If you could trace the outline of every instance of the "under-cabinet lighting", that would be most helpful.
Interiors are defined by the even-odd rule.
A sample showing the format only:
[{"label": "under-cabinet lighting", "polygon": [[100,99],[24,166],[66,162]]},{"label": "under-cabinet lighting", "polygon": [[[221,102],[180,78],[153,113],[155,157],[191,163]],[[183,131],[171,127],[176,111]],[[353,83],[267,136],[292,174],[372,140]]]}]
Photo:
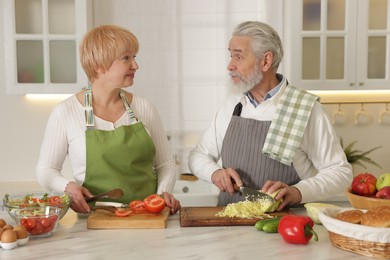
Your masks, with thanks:
[{"label": "under-cabinet lighting", "polygon": [[353,90],[351,91],[309,91],[312,93],[321,97],[321,103],[390,103],[390,90]]}]

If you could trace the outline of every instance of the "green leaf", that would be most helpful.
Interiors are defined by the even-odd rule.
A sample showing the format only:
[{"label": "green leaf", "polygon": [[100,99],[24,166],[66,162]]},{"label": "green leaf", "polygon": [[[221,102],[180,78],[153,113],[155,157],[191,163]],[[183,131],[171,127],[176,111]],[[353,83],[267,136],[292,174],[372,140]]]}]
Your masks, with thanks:
[{"label": "green leaf", "polygon": [[367,156],[367,155],[376,150],[382,147],[383,146],[378,146],[368,150],[364,152],[360,150],[354,149],[354,147],[357,143],[358,141],[357,140],[352,142],[344,148],[343,141],[341,137],[340,139],[340,143],[343,149],[349,163],[352,164],[356,164],[361,166],[366,169],[366,166],[362,162],[367,163],[375,166],[381,169],[383,168],[377,163]]}]

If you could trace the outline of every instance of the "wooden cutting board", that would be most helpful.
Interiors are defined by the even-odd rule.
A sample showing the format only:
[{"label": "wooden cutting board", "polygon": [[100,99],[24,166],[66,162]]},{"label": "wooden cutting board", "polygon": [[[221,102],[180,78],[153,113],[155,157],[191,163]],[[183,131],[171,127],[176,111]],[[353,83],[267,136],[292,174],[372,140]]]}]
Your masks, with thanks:
[{"label": "wooden cutting board", "polygon": [[87,228],[90,229],[134,229],[138,228],[139,229],[162,229],[167,227],[167,224],[170,213],[168,208],[166,207],[163,211],[157,214],[151,214],[153,213],[145,214],[138,214],[132,213],[128,216],[124,217],[118,217],[112,212],[104,210],[98,209],[93,212],[88,216],[87,223]]},{"label": "wooden cutting board", "polygon": [[[217,213],[223,209],[223,207],[183,207],[180,211],[180,227],[190,227],[213,226],[246,226],[253,225],[262,218],[248,219],[223,217],[216,216]],[[274,216],[281,216],[293,213],[288,209],[286,209],[281,211],[267,214]],[[262,219],[269,217],[266,216]]]}]

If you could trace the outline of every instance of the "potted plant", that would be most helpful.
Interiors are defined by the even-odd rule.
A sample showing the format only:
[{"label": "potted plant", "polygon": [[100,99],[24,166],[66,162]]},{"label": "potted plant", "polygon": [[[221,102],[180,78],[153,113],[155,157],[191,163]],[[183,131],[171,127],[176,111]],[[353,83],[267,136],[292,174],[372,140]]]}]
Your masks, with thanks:
[{"label": "potted plant", "polygon": [[364,152],[353,148],[358,141],[356,140],[351,143],[344,148],[343,141],[344,140],[340,139],[340,142],[348,161],[351,165],[355,165],[353,164],[359,165],[366,169],[367,167],[362,163],[367,163],[375,166],[381,169],[383,168],[377,163],[367,156],[370,153],[382,147],[383,146],[378,146]]}]

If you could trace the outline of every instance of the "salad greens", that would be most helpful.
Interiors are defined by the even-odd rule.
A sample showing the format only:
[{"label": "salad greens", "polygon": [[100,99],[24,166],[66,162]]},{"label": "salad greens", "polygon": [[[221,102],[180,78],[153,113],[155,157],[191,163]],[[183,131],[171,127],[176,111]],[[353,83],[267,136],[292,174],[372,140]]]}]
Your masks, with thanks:
[{"label": "salad greens", "polygon": [[57,206],[59,207],[64,206],[69,204],[70,200],[69,196],[65,194],[61,195],[50,195],[47,193],[45,193],[41,196],[35,196],[31,193],[32,194],[27,194],[23,196],[17,196],[13,197],[8,194],[5,194],[4,200],[5,206],[12,207],[19,207],[17,208],[26,207],[30,207],[51,206]]}]

